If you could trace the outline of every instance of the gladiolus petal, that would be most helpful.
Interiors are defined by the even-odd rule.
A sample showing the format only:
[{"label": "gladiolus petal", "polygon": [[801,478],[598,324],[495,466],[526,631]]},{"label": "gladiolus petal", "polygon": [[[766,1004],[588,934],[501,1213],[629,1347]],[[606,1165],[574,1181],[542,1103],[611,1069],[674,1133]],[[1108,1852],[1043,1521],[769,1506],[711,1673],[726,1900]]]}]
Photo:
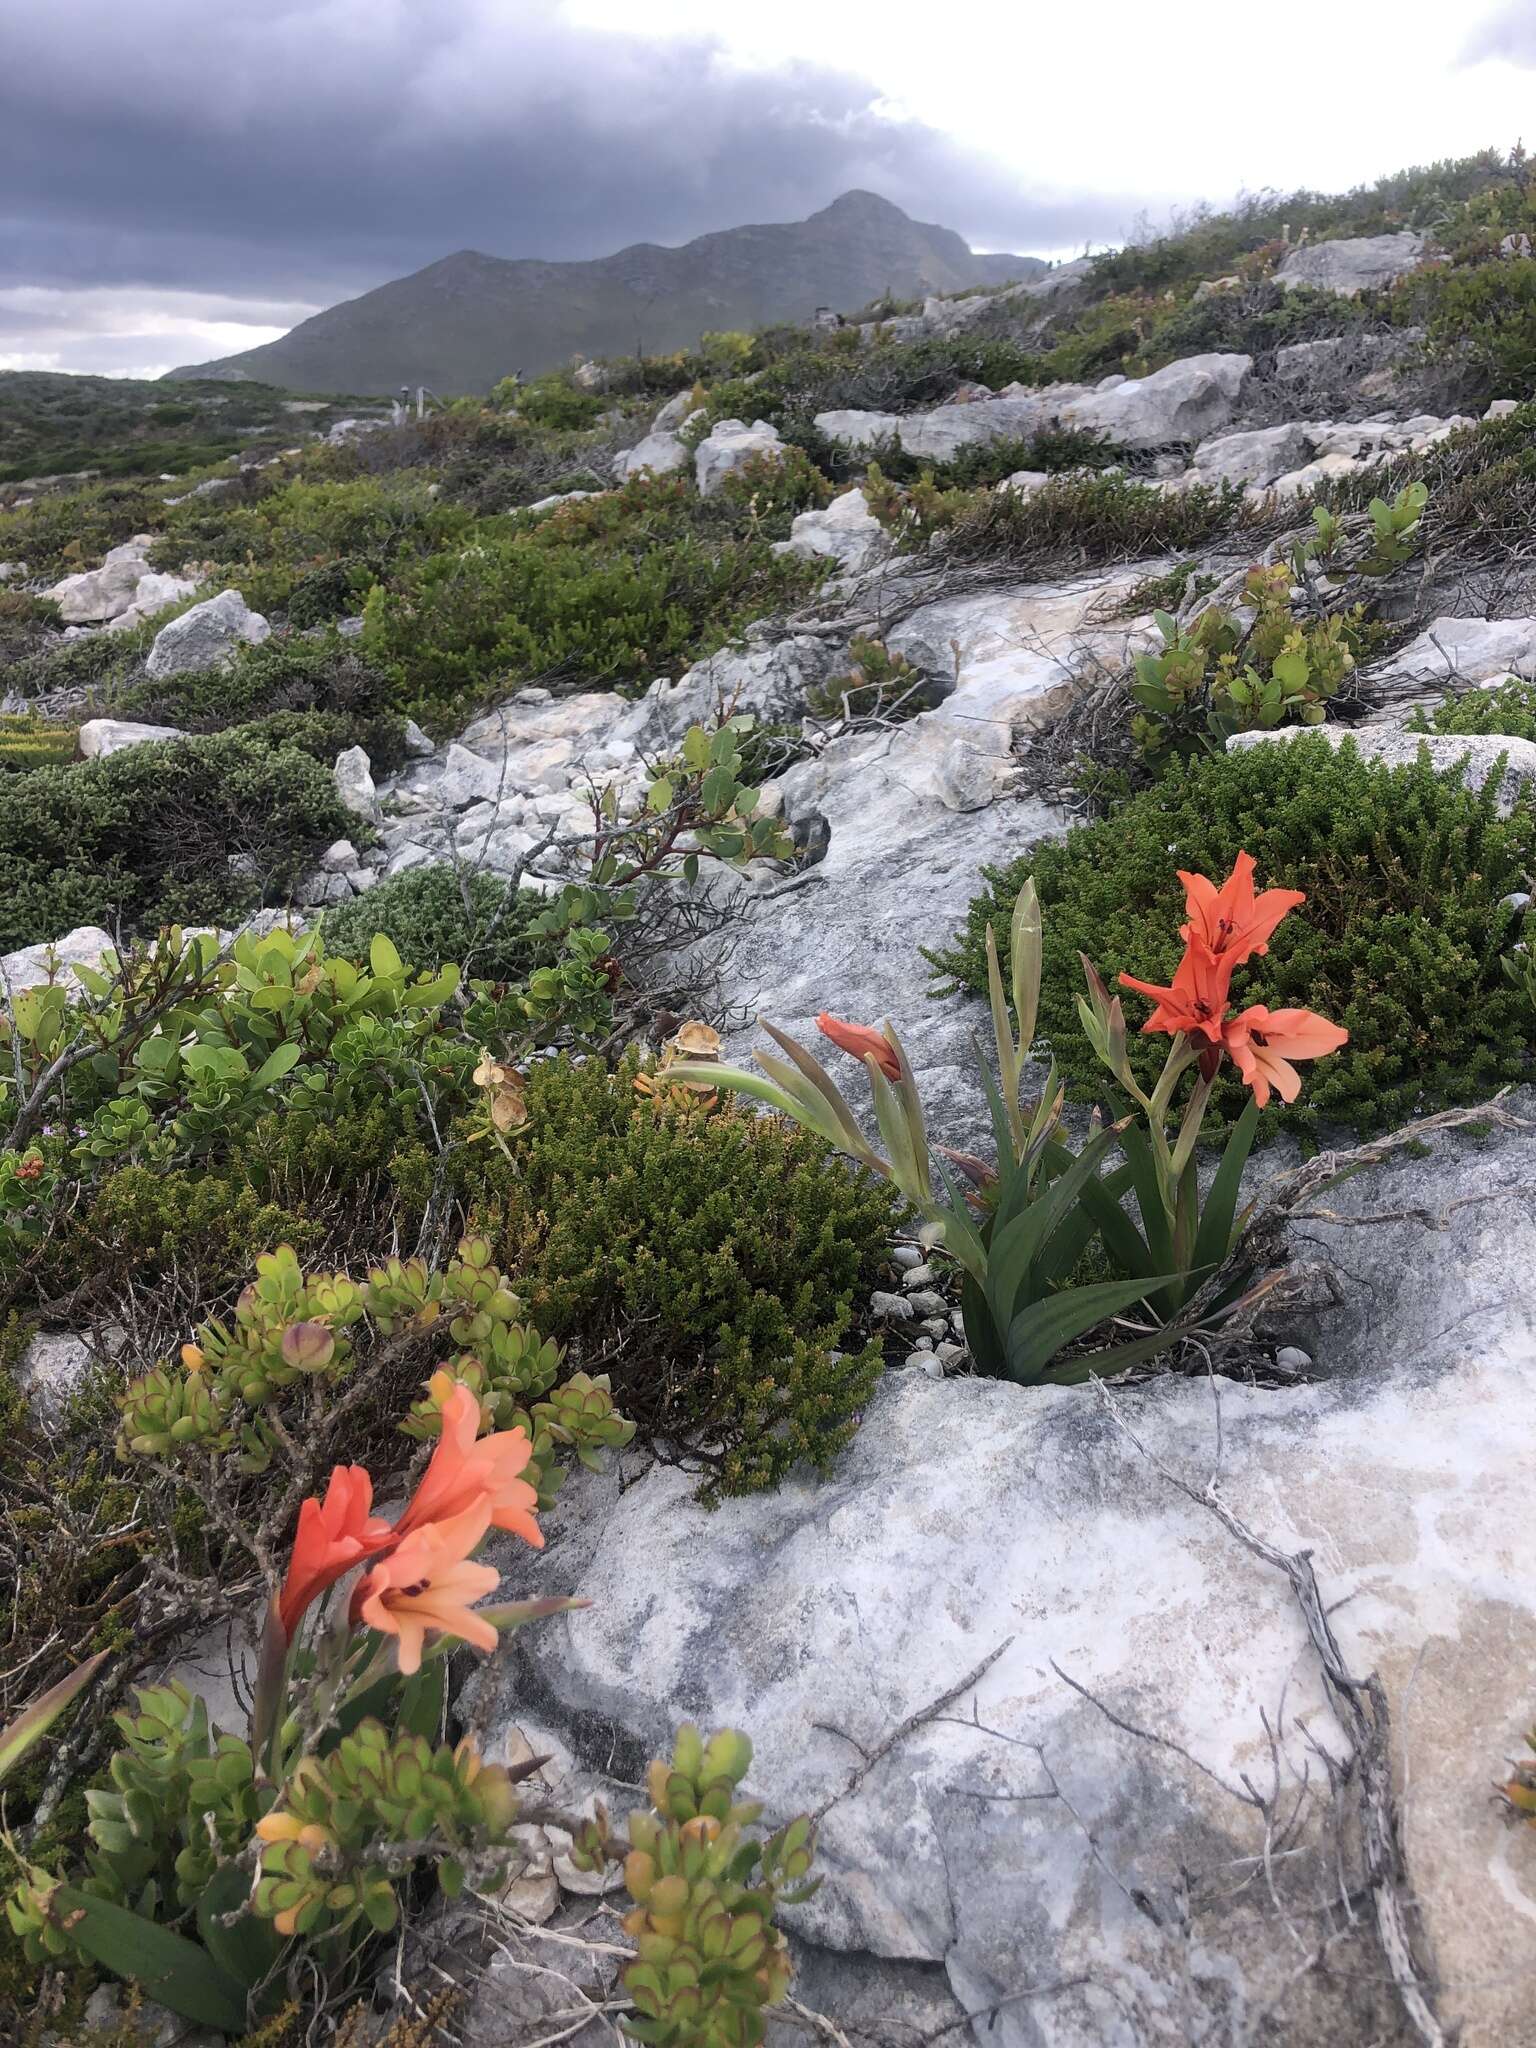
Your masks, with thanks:
[{"label": "gladiolus petal", "polygon": [[901,1064],[897,1052],[883,1032],[874,1027],[848,1022],[821,1012],[815,1019],[818,1030],[842,1049],[860,1060],[872,1055],[883,1073],[893,1082],[901,1080]]}]

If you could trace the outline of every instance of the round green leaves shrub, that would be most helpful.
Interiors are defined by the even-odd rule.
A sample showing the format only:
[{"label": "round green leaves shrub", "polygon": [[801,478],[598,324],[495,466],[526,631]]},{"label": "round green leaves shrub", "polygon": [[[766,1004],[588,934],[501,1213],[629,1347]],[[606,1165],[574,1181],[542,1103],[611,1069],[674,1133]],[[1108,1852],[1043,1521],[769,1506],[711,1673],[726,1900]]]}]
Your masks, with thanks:
[{"label": "round green leaves shrub", "polygon": [[[985,989],[984,929],[990,918],[1006,955],[1009,911],[1021,881],[1033,873],[1044,912],[1044,977],[1039,1026],[1076,1100],[1098,1095],[1103,1076],[1075,1017],[1085,953],[1111,983],[1121,970],[1166,983],[1180,958],[1184,900],[1177,869],[1223,878],[1240,849],[1254,855],[1260,885],[1304,889],[1308,900],[1279,929],[1268,953],[1234,978],[1233,1002],[1307,1007],[1347,1027],[1351,1040],[1340,1053],[1309,1066],[1298,1105],[1266,1114],[1267,1128],[1349,1125],[1362,1133],[1393,1128],[1438,1105],[1478,1101],[1523,1072],[1527,1044],[1523,998],[1499,973],[1516,921],[1500,899],[1524,886],[1536,860],[1536,816],[1527,800],[1502,823],[1495,815],[1493,781],[1481,797],[1421,762],[1394,769],[1362,762],[1351,745],[1335,753],[1322,738],[1302,738],[1176,765],[1112,817],[985,875],[992,887],[973,902],[965,928],[947,949],[928,955],[952,986]],[[1148,1005],[1129,992],[1124,998],[1134,1057],[1148,1077],[1160,1067],[1168,1041],[1137,1035]],[[1224,1106],[1235,1114],[1245,1093],[1228,1078]]]},{"label": "round green leaves shrub", "polygon": [[859,1346],[852,1330],[895,1226],[895,1202],[886,1187],[853,1173],[820,1141],[777,1120],[724,1105],[713,1111],[655,1106],[635,1094],[633,1057],[611,1077],[598,1062],[561,1059],[535,1063],[528,1072],[526,1124],[509,1138],[514,1164],[488,1146],[467,1148],[472,1225],[489,1235],[538,1329],[577,1348],[582,1369],[612,1374],[614,1401],[651,1436],[687,1443],[706,1474],[706,1498],[773,1486],[803,1457],[824,1468],[849,1440],[880,1369],[880,1345]]}]

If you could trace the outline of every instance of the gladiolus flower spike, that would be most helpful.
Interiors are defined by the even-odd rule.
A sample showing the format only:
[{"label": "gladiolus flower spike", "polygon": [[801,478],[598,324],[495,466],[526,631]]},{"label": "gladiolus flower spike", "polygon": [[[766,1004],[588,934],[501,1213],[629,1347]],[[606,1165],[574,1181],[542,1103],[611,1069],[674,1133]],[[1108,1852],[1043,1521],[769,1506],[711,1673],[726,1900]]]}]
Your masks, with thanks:
[{"label": "gladiolus flower spike", "polygon": [[901,1065],[898,1052],[884,1032],[874,1027],[847,1022],[822,1012],[815,1019],[818,1029],[836,1045],[861,1061],[871,1055],[889,1080],[896,1082],[901,1080]]},{"label": "gladiolus flower spike", "polygon": [[1240,851],[1231,874],[1219,888],[1206,877],[1182,871],[1189,920],[1181,929],[1186,951],[1170,986],[1163,987],[1121,973],[1120,985],[1151,998],[1156,1006],[1142,1027],[1143,1033],[1184,1034],[1201,1054],[1202,1073],[1211,1080],[1222,1055],[1229,1054],[1260,1109],[1266,1107],[1273,1089],[1286,1104],[1295,1100],[1302,1084],[1291,1061],[1325,1056],[1347,1043],[1348,1031],[1302,1008],[1272,1011],[1260,1003],[1229,1016],[1229,983],[1234,968],[1268,951],[1268,941],[1288,913],[1305,900],[1303,892],[1273,889],[1254,894],[1252,856]]}]

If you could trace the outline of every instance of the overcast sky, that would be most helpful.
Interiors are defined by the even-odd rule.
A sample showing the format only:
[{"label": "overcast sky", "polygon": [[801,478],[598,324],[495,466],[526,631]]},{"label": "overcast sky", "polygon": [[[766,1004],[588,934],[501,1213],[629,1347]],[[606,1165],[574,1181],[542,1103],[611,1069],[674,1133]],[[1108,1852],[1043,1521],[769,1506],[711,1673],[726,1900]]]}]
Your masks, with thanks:
[{"label": "overcast sky", "polygon": [[265,342],[314,311],[466,246],[503,256],[586,257],[641,239],[669,243],[747,221],[799,219],[854,185],[869,188],[987,248],[1062,255],[1123,240],[1138,214],[1265,187],[1335,190],[1405,166],[1517,140],[1536,86],[1536,0],[1334,0],[1325,17],[1214,0],[1098,0],[1090,7],[989,0],[958,17],[900,0],[770,0],[727,8],[711,0],[594,0],[14,0],[0,8],[0,366],[146,374]]}]

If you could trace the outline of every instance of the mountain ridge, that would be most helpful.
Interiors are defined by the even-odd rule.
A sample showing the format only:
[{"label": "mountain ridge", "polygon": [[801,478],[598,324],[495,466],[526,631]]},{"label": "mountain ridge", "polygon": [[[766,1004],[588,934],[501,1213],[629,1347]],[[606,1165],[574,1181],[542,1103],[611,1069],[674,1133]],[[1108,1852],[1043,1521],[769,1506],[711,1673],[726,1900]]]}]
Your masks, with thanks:
[{"label": "mountain ridge", "polygon": [[394,392],[404,385],[426,384],[444,396],[484,390],[511,370],[540,373],[581,354],[662,353],[693,344],[706,328],[752,328],[810,318],[819,305],[850,312],[885,293],[904,298],[1028,278],[1047,267],[1041,258],[973,252],[955,230],[916,220],[878,194],[854,188],[801,222],[752,224],[707,233],[675,247],[641,241],[596,259],[503,258],[465,248],[318,313],[272,343],[167,373],[170,379],[256,380],[308,391]]}]

